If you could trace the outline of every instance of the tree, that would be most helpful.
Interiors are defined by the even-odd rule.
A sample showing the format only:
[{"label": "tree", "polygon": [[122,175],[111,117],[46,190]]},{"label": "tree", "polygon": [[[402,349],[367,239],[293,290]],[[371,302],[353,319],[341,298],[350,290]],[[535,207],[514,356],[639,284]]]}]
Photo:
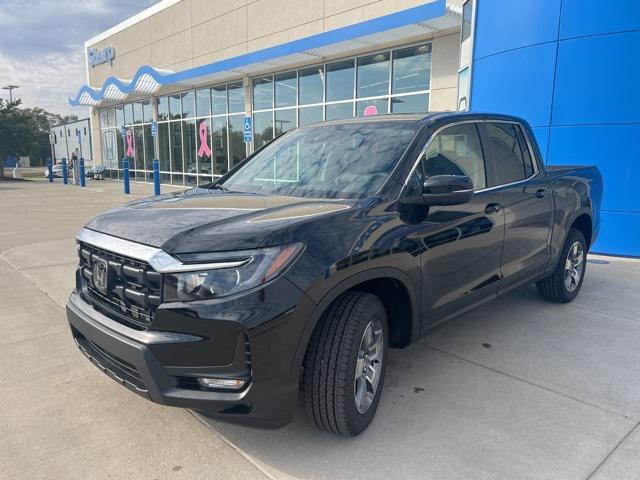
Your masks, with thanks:
[{"label": "tree", "polygon": [[20,156],[28,156],[43,161],[49,154],[49,135],[51,126],[62,122],[77,120],[76,115],[62,116],[48,112],[40,108],[30,108],[20,109],[21,100],[10,102],[0,99],[0,177],[4,175],[4,160],[7,155]]}]

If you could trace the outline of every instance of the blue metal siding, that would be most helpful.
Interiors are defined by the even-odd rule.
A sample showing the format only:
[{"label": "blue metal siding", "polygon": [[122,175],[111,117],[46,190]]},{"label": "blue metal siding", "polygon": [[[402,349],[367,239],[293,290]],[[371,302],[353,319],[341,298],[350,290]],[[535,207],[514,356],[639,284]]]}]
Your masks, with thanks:
[{"label": "blue metal siding", "polygon": [[477,59],[509,50],[557,40],[558,32],[558,18],[561,4],[555,0],[476,0],[479,4],[478,13],[478,22],[476,23],[475,54]]},{"label": "blue metal siding", "polygon": [[[526,118],[533,127],[548,125],[551,114],[553,88],[554,65],[556,54],[556,43],[538,45],[510,51],[480,59],[474,62],[471,102],[472,110],[477,111],[488,111],[514,115]],[[487,92],[500,92],[500,95],[487,95]]]},{"label": "blue metal siding", "polygon": [[638,78],[640,78],[640,65],[638,61],[640,49],[640,31],[602,35],[560,41],[559,45],[552,124],[557,125],[626,123],[640,122],[640,95],[638,95]]},{"label": "blue metal siding", "polygon": [[640,29],[640,0],[616,0],[596,1],[574,0],[562,0],[562,12],[560,26],[560,39],[565,39],[600,34]]},{"label": "blue metal siding", "polygon": [[496,0],[477,0],[476,32],[470,110],[510,113],[524,117],[530,122],[548,164],[578,164],[599,166],[604,180],[604,195],[601,207],[601,231],[593,250],[601,253],[640,256],[640,199],[634,187],[640,183],[640,165],[637,154],[640,135],[640,98],[636,81],[640,76],[640,65],[637,60],[640,49],[640,0],[520,0],[512,3]]}]

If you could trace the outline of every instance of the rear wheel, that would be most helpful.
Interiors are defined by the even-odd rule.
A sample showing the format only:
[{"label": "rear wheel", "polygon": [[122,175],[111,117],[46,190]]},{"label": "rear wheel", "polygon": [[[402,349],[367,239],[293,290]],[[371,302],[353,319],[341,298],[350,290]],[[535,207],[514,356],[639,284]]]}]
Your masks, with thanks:
[{"label": "rear wheel", "polygon": [[374,417],[380,398],[386,366],[387,348],[387,315],[381,300],[373,295],[356,291],[345,293],[330,306],[313,333],[304,361],[303,386],[304,403],[309,418],[319,427],[330,432],[345,436],[355,436],[366,429]]},{"label": "rear wheel", "polygon": [[536,283],[537,290],[540,296],[548,300],[560,303],[567,303],[573,300],[577,295],[581,287],[583,281],[586,268],[586,258],[587,248],[585,239],[582,233],[576,229],[571,229],[564,244],[559,261],[553,273],[548,277]]}]

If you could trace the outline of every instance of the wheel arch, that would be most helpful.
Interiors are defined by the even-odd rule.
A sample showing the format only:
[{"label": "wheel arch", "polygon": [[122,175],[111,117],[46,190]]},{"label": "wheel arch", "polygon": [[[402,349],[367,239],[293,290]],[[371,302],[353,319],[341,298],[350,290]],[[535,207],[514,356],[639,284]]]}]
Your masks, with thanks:
[{"label": "wheel arch", "polygon": [[[363,291],[374,294],[381,299],[386,309],[389,320],[389,333],[392,346],[403,347],[417,340],[420,332],[420,309],[417,292],[409,276],[399,269],[388,267],[380,267],[348,277],[326,292],[317,304],[309,317],[297,347],[293,368],[298,370],[301,366],[312,334],[325,311],[339,296],[348,291],[355,290]],[[395,294],[400,294],[400,299],[394,299]]]}]

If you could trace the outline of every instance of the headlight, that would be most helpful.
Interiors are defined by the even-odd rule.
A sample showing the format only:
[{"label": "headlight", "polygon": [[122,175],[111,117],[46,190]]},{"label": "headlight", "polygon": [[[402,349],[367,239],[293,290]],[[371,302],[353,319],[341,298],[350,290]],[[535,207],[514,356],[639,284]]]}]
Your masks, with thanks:
[{"label": "headlight", "polygon": [[271,247],[242,252],[218,252],[207,254],[200,254],[179,255],[180,259],[185,262],[210,263],[222,263],[226,262],[241,263],[241,265],[231,268],[221,268],[210,270],[164,274],[163,298],[165,302],[201,300],[221,297],[247,290],[265,283],[274,278],[286,269],[295,259],[303,249],[303,243],[298,243],[279,247]]}]

